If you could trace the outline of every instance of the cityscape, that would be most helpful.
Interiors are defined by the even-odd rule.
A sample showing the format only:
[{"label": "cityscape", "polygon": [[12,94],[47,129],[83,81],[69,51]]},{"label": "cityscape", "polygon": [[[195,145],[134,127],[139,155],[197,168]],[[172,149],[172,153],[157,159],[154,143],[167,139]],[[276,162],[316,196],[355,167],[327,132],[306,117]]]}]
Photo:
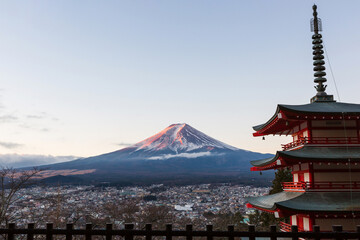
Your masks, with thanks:
[{"label": "cityscape", "polygon": [[157,212],[166,211],[160,218],[159,223],[177,222],[180,228],[189,223],[196,223],[199,228],[204,228],[206,224],[211,224],[215,215],[220,214],[241,214],[244,218],[244,224],[248,221],[247,215],[252,211],[245,207],[245,197],[254,196],[261,196],[269,192],[269,187],[256,187],[226,184],[210,184],[192,185],[171,187],[160,184],[146,187],[106,187],[84,186],[57,186],[52,187],[36,186],[22,189],[16,193],[17,200],[10,208],[11,215],[10,219],[20,227],[26,227],[28,223],[35,223],[40,227],[49,222],[57,223],[57,227],[63,227],[68,223],[74,223],[77,227],[82,227],[89,222],[100,227],[104,227],[104,223],[112,223],[119,229],[123,228],[125,223],[136,222],[140,224],[148,223],[147,212],[154,206]]}]

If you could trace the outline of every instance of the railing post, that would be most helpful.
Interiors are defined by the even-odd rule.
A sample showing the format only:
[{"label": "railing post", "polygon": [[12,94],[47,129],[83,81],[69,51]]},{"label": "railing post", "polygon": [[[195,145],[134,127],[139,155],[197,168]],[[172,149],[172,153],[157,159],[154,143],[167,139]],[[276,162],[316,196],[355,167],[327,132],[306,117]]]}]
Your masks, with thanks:
[{"label": "railing post", "polygon": [[53,224],[51,223],[47,223],[46,226],[47,233],[46,234],[46,240],[52,240],[53,238],[53,231],[52,233],[53,228]]},{"label": "railing post", "polygon": [[111,224],[106,224],[106,240],[112,240],[112,231],[113,225]]},{"label": "railing post", "polygon": [[172,224],[167,224],[166,227],[166,240],[172,240],[172,234],[171,236],[172,230]]},{"label": "railing post", "polygon": [[[1,233],[7,235],[5,239],[12,240],[17,239],[20,232],[26,240],[34,240],[39,233],[43,239],[46,235],[46,240],[52,240],[53,238],[54,232],[59,233],[61,232],[61,239],[65,235],[65,239],[69,240],[78,235],[87,240],[91,240],[93,234],[98,234],[107,240],[112,240],[114,235],[116,237],[124,235],[125,240],[133,240],[135,235],[139,234],[134,229],[134,224],[125,224],[125,231],[120,231],[119,236],[116,230],[113,230],[113,224],[106,224],[106,230],[94,231],[91,224],[86,224],[86,229],[79,231],[74,229],[74,224],[67,224],[66,229],[54,230],[51,223],[46,224],[46,229],[36,229],[34,223],[29,223],[26,229],[16,229],[15,223],[8,224],[7,229],[1,229]],[[307,236],[314,240],[320,240],[324,236],[338,240],[346,239],[352,236],[352,238],[360,240],[360,225],[356,226],[356,231],[357,235],[354,235],[354,231],[351,235],[343,231],[343,226],[339,225],[332,225],[332,231],[324,234],[320,232],[320,227],[316,225],[312,225],[312,232],[309,232]],[[227,232],[225,231],[213,232],[213,225],[206,225],[206,231],[195,231],[209,240],[213,240],[215,233],[225,236],[230,240],[234,240],[238,236],[239,232],[235,232],[235,228],[232,224],[227,227]],[[240,232],[249,238],[249,240],[255,240],[255,237],[265,233],[267,238],[271,240],[277,240],[279,234],[275,225],[270,226],[270,232],[262,232],[258,235],[254,225],[249,225],[248,232]],[[161,239],[172,240],[174,232],[171,224],[166,224],[166,231],[155,231],[156,233],[161,232]],[[154,232],[151,224],[145,224],[145,233],[141,232],[141,238],[146,238],[143,240],[152,240]],[[193,225],[186,225],[186,231],[181,231],[181,235],[178,237],[186,237],[186,240],[191,240],[195,238],[194,236]],[[294,225],[291,228],[291,235],[287,235],[293,240],[299,240],[299,232],[304,230]],[[281,229],[286,225],[288,231],[291,225],[280,222]],[[175,232],[176,236],[179,232]]]},{"label": "railing post", "polygon": [[206,225],[207,239],[208,240],[213,240],[213,236],[212,233],[213,229],[213,225]]},{"label": "railing post", "polygon": [[[343,229],[344,228],[340,225],[333,225],[332,228],[333,228],[333,232],[336,234],[337,233],[341,233]],[[343,238],[335,235],[336,237],[333,239],[340,240]]]},{"label": "railing post", "polygon": [[86,224],[85,231],[85,240],[91,240],[92,238],[92,233],[91,235],[92,229],[92,224]]},{"label": "railing post", "polygon": [[248,230],[250,234],[249,236],[249,240],[255,240],[255,232],[256,228],[255,230],[255,225],[249,225]]},{"label": "railing post", "polygon": [[146,240],[151,240],[152,238],[152,224],[147,224],[145,225],[146,235]]},{"label": "railing post", "polygon": [[132,231],[134,227],[134,224],[125,224],[125,230],[127,230],[129,231],[126,231],[125,236],[125,240],[133,240],[133,235]]},{"label": "railing post", "polygon": [[72,240],[73,230],[73,224],[67,224],[66,227],[66,240]]},{"label": "railing post", "polygon": [[15,223],[9,223],[8,226],[9,231],[8,236],[8,240],[14,240],[14,235],[13,231],[16,227]]},{"label": "railing post", "polygon": [[291,232],[293,233],[292,240],[298,240],[298,235],[297,237],[298,230],[298,226],[294,225],[292,225],[291,228]]},{"label": "railing post", "polygon": [[273,240],[277,240],[276,234],[277,228],[276,230],[276,225],[271,225],[270,228],[271,235],[270,239]]},{"label": "railing post", "polygon": [[34,238],[33,231],[35,227],[35,224],[33,223],[29,223],[27,227],[28,231],[27,236],[27,240],[33,240]]},{"label": "railing post", "polygon": [[313,232],[316,234],[314,240],[320,240],[321,239],[318,235],[320,232],[320,226],[316,225],[314,225],[313,228]]},{"label": "railing post", "polygon": [[232,235],[234,231],[234,226],[233,225],[229,225],[228,227],[228,231],[230,235],[229,234],[228,240],[234,240],[234,236]]},{"label": "railing post", "polygon": [[192,237],[193,226],[191,225],[186,225],[186,240],[192,240],[192,239],[193,235]]}]

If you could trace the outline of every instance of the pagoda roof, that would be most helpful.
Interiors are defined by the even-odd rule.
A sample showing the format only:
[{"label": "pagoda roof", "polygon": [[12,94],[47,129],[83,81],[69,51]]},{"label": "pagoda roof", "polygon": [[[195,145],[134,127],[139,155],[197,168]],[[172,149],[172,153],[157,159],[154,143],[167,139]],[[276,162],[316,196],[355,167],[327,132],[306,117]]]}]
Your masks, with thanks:
[{"label": "pagoda roof", "polygon": [[327,163],[332,161],[336,162],[350,159],[355,160],[360,160],[360,147],[346,147],[348,146],[340,147],[321,147],[309,146],[305,146],[299,149],[288,151],[278,151],[274,157],[264,159],[256,160],[250,162],[251,164],[260,169],[252,169],[255,170],[264,170],[270,168],[266,166],[271,166],[275,165],[276,161],[280,159],[287,162],[291,162],[293,160],[297,162],[300,161],[311,161],[313,162],[326,160]]},{"label": "pagoda roof", "polygon": [[360,104],[345,103],[339,102],[315,102],[313,103],[301,105],[279,105],[280,109],[288,111],[297,112],[307,114],[305,113],[320,114],[334,114],[359,115],[360,117]]},{"label": "pagoda roof", "polygon": [[273,211],[280,210],[286,210],[300,212],[347,212],[360,211],[360,192],[292,192],[288,192],[284,191],[279,193],[257,197],[249,197],[244,199],[255,208]]},{"label": "pagoda roof", "polygon": [[250,161],[250,162],[253,166],[260,167],[268,165],[274,162],[278,159],[278,157],[276,154],[274,157],[263,159]]},{"label": "pagoda roof", "polygon": [[338,116],[341,120],[343,116],[352,117],[357,117],[358,120],[360,116],[360,104],[345,103],[332,101],[326,101],[322,102],[314,102],[309,104],[297,105],[289,105],[279,104],[275,113],[266,123],[254,126],[253,128],[256,132],[253,136],[260,136],[270,134],[279,134],[286,133],[286,130],[292,129],[296,125],[301,121],[311,116],[317,119],[328,119],[334,116]]}]

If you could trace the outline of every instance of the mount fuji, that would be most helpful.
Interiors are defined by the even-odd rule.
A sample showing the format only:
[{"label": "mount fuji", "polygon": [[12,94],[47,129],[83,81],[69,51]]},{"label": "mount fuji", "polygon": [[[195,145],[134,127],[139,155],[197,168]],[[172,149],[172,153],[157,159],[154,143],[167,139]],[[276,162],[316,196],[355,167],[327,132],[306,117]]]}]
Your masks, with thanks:
[{"label": "mount fuji", "polygon": [[239,149],[217,140],[199,131],[187,124],[173,124],[158,133],[146,139],[131,146],[112,152],[92,157],[79,159],[68,162],[53,164],[40,167],[46,169],[43,173],[44,178],[57,176],[60,175],[65,176],[76,175],[76,177],[86,181],[97,182],[129,182],[133,183],[178,182],[197,181],[197,179],[219,179],[251,177],[249,161],[264,158],[271,156],[270,154],[263,154]]}]

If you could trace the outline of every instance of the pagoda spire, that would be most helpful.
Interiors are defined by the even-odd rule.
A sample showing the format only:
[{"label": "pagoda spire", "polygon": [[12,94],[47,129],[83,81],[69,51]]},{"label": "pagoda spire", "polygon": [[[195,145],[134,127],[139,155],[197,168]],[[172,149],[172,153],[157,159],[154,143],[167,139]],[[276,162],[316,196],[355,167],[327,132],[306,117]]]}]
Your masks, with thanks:
[{"label": "pagoda spire", "polygon": [[314,82],[318,85],[314,86],[318,93],[311,99],[311,102],[326,101],[333,101],[333,96],[329,95],[325,92],[327,85],[323,84],[328,80],[324,77],[326,76],[325,67],[324,54],[322,42],[322,35],[318,32],[322,31],[322,27],[321,20],[318,16],[317,7],[314,3],[313,7],[313,16],[314,16],[311,20],[311,31],[315,33],[312,36],[313,52],[314,58],[313,56],[314,63],[313,61],[314,69],[313,67],[314,73],[314,78],[315,76]]}]

